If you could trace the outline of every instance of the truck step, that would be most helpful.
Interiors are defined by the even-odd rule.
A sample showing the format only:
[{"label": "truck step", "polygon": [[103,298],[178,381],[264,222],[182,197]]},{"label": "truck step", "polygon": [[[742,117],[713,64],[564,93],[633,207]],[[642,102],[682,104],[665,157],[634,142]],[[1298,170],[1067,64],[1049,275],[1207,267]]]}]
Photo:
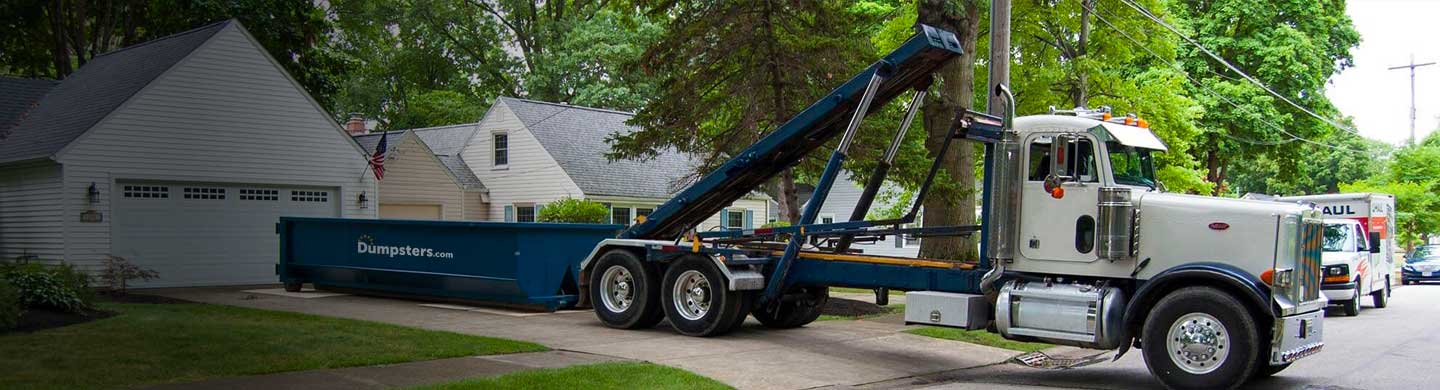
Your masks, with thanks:
[{"label": "truck step", "polygon": [[1109,353],[1108,351],[1077,358],[1059,358],[1053,357],[1040,351],[1020,355],[1013,358],[1009,362],[1031,368],[1060,370],[1078,368],[1110,360],[1105,355]]}]

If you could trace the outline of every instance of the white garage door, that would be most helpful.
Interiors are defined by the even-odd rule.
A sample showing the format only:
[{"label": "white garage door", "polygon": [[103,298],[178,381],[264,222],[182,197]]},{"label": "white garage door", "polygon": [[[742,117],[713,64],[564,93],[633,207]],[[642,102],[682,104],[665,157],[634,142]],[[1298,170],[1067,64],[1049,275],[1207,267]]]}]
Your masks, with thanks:
[{"label": "white garage door", "polygon": [[116,188],[111,234],[113,252],[142,267],[157,270],[160,278],[141,285],[147,287],[254,284],[278,282],[273,270],[278,257],[278,237],[274,230],[280,216],[338,217],[339,191],[335,188],[218,185],[194,183],[121,182]]}]

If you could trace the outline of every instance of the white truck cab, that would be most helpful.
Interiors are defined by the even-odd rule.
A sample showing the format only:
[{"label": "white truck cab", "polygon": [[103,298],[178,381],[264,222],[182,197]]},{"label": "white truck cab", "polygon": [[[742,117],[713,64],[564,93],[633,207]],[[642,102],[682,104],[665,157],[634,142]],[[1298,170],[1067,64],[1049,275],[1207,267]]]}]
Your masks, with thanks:
[{"label": "white truck cab", "polygon": [[1325,237],[1322,258],[1324,280],[1321,288],[1331,305],[1339,305],[1346,316],[1358,316],[1363,298],[1368,295],[1377,309],[1387,307],[1393,281],[1395,243],[1392,235],[1395,230],[1394,197],[1386,194],[1362,193],[1347,193],[1286,197],[1278,197],[1278,201],[1312,204],[1325,215]]}]

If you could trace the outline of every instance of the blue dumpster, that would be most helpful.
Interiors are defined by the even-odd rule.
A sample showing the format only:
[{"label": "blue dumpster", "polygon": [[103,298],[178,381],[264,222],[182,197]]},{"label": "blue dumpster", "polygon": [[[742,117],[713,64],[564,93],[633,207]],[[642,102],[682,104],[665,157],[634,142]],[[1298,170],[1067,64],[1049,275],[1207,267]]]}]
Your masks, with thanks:
[{"label": "blue dumpster", "polygon": [[283,217],[276,228],[280,238],[280,259],[276,271],[282,283],[305,283],[351,289],[540,307],[550,311],[574,305],[578,300],[579,264],[600,241],[614,237],[624,227],[609,224],[517,223],[299,218]]}]

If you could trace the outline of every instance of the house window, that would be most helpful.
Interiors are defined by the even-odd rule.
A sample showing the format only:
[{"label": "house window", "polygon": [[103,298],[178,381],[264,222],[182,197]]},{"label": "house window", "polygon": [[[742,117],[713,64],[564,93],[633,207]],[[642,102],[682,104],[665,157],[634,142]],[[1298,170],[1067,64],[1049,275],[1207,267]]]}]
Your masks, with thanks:
[{"label": "house window", "polygon": [[516,214],[515,212],[516,222],[536,222],[536,206],[532,205],[525,206],[515,206]]},{"label": "house window", "polygon": [[155,198],[164,199],[168,198],[168,187],[164,186],[137,186],[127,185],[123,187],[123,196],[126,198]]},{"label": "house window", "polygon": [[635,210],[636,218],[643,217],[647,217],[653,212],[653,208],[636,208]]},{"label": "house window", "polygon": [[494,139],[493,148],[494,152],[493,165],[498,167],[508,165],[508,134],[504,133],[497,133],[493,135]]},{"label": "house window", "polygon": [[725,223],[727,229],[739,230],[744,228],[744,214],[743,210],[726,210],[727,216]]},{"label": "house window", "polygon": [[629,225],[631,222],[630,208],[624,207],[612,207],[611,214],[612,223],[616,224]]},{"label": "house window", "polygon": [[192,187],[185,187],[183,190],[183,198],[186,199],[209,200],[221,200],[225,199],[226,190],[222,188]]},{"label": "house window", "polygon": [[291,201],[298,202],[328,202],[328,191],[307,191],[291,190]]},{"label": "house window", "polygon": [[833,214],[823,214],[825,215],[821,215],[819,219],[821,224],[831,224],[835,222],[835,218]]},{"label": "house window", "polygon": [[280,191],[273,189],[239,189],[239,196],[240,200],[259,201],[276,201],[279,199],[278,192]]}]

